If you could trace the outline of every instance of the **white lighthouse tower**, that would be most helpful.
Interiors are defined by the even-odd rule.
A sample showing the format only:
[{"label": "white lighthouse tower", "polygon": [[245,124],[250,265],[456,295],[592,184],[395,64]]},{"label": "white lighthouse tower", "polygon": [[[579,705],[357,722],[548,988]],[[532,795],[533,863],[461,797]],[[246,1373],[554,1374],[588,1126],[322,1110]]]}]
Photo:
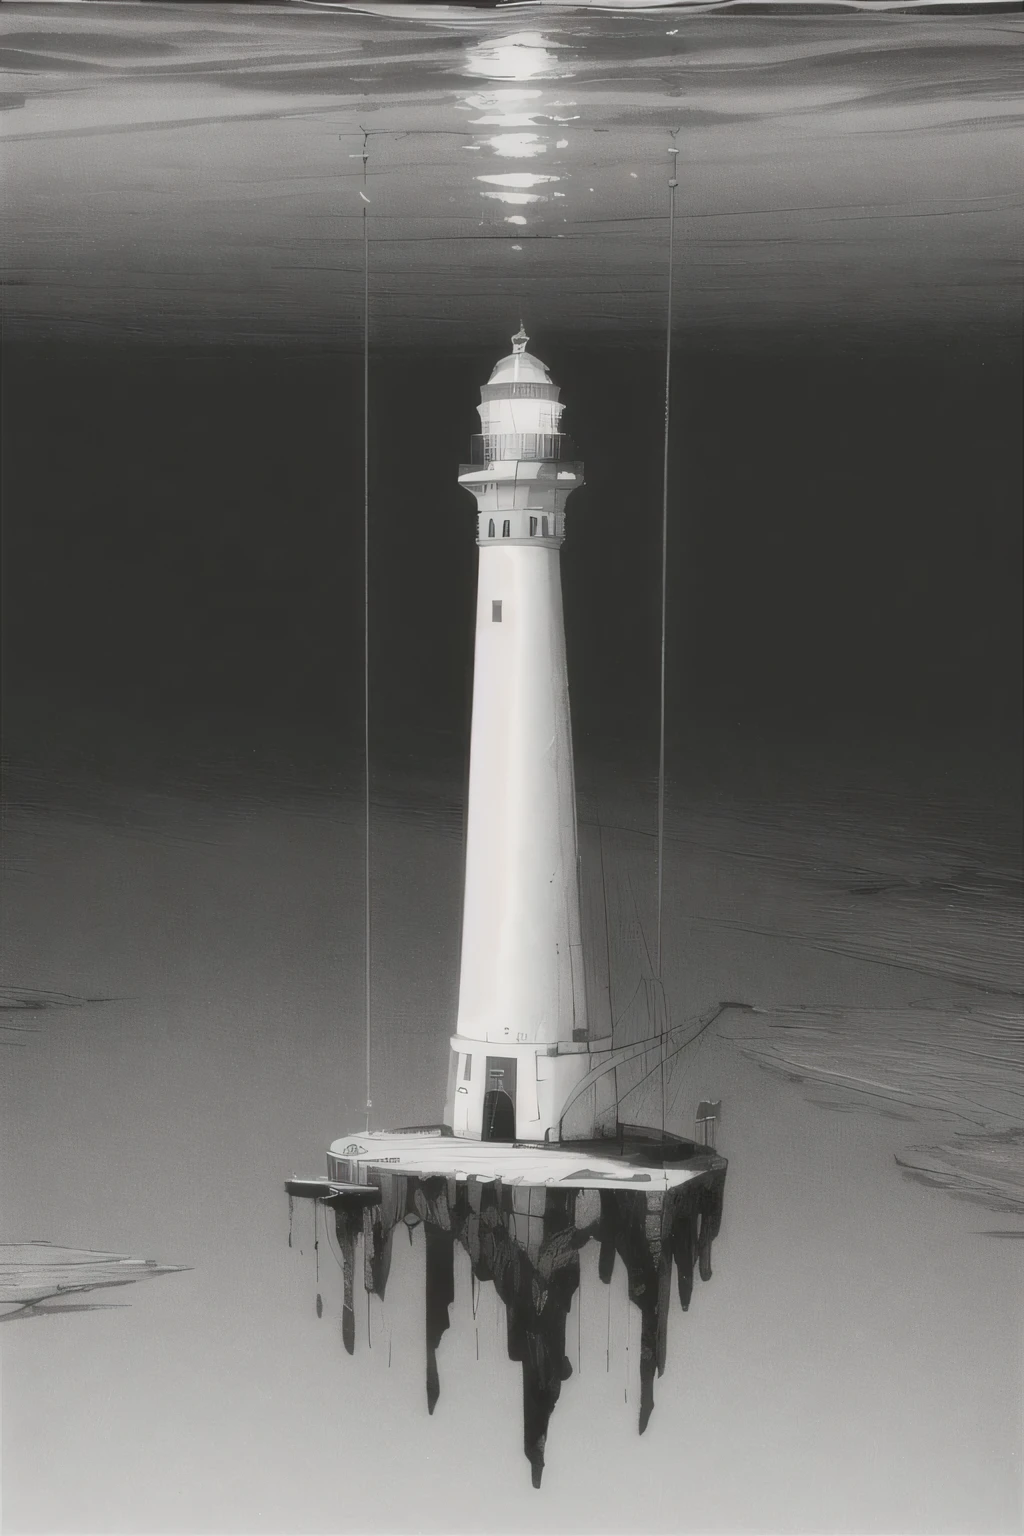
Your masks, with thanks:
[{"label": "white lighthouse tower", "polygon": [[[386,1277],[394,1219],[428,1224],[427,1273],[431,1267],[430,1211],[434,1208],[449,1259],[428,1306],[429,1329],[446,1325],[451,1247],[479,1224],[481,1184],[507,1182],[508,1211],[528,1219],[535,1254],[547,1229],[548,1191],[634,1191],[640,1198],[644,1234],[661,1233],[663,1199],[688,1182],[726,1169],[712,1146],[717,1105],[701,1103],[702,1145],[665,1131],[664,1066],[693,1039],[692,1022],[672,1030],[664,1007],[656,1020],[660,982],[648,988],[649,1032],[614,1049],[611,1037],[594,1038],[589,1026],[582,949],[576,814],[560,571],[566,501],[584,474],[559,426],[563,408],[545,365],[526,351],[528,338],[520,327],[511,354],[498,362],[481,393],[481,429],[458,479],[477,499],[479,566],[463,929],[457,1032],[452,1038],[444,1122],[391,1130],[360,1129],[331,1141],[325,1178],[287,1180],[288,1195],[327,1203],[337,1211],[350,1295],[354,1233],[362,1226],[367,1287]],[[661,1131],[619,1117],[642,1104],[652,1084],[662,1085]],[[347,1341],[353,1337],[349,1297]]]},{"label": "white lighthouse tower", "polygon": [[[477,498],[479,561],[465,887],[457,1034],[453,1037],[445,1120],[457,1137],[502,1141],[558,1142],[563,1110],[570,1095],[577,1101],[572,1135],[585,1138],[615,1128],[614,1075],[593,1072],[611,1042],[590,1040],[582,951],[574,778],[560,570],[567,498],[583,481],[583,465],[571,459],[571,445],[559,429],[563,406],[545,365],[526,350],[528,338],[522,328],[480,392],[481,433],[473,439],[472,463],[461,467],[458,481]],[[591,1074],[597,1079],[592,1093],[573,1092]]]}]

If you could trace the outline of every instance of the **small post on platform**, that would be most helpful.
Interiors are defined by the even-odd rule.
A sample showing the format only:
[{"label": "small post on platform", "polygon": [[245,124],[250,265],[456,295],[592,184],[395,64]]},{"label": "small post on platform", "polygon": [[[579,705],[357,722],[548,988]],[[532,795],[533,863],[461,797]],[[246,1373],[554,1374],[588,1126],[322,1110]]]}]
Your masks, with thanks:
[{"label": "small post on platform", "polygon": [[701,1101],[698,1106],[696,1114],[696,1129],[695,1140],[700,1144],[714,1149],[715,1145],[717,1122],[721,1114],[721,1100],[717,1101]]}]

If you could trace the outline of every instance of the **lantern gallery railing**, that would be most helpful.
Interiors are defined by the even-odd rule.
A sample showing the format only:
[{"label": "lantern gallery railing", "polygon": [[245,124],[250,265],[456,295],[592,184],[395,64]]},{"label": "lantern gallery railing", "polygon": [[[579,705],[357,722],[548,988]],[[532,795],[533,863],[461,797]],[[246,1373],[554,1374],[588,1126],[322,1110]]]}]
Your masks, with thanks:
[{"label": "lantern gallery railing", "polygon": [[560,393],[559,387],[551,383],[529,382],[514,382],[504,381],[497,384],[487,384],[481,387],[481,401],[485,403],[493,400],[530,398],[557,401]]},{"label": "lantern gallery railing", "polygon": [[576,453],[575,446],[565,433],[525,433],[521,434],[476,434],[471,439],[470,463],[476,466],[484,466],[490,463],[518,460],[545,461],[572,459]]}]

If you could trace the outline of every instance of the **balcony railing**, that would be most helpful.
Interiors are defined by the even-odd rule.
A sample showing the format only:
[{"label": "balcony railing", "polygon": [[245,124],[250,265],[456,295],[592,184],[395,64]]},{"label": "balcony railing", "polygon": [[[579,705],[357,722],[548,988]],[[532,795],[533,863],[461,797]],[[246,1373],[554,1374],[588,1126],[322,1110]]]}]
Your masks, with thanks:
[{"label": "balcony railing", "polygon": [[512,460],[545,461],[573,459],[576,452],[575,447],[568,435],[555,433],[496,434],[476,434],[471,439],[470,463],[477,466],[485,466],[491,462]]},{"label": "balcony railing", "polygon": [[522,382],[504,382],[494,385],[484,385],[481,389],[481,401],[486,402],[495,400],[531,398],[548,400],[558,402],[560,391],[558,386],[550,383]]}]

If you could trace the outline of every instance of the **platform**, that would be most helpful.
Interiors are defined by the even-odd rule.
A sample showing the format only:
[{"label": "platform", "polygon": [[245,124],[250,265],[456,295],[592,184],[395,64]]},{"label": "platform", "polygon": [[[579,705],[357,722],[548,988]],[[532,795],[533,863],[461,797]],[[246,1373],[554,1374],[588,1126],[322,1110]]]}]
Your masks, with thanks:
[{"label": "platform", "polygon": [[376,1169],[424,1178],[442,1176],[461,1182],[471,1180],[581,1189],[636,1189],[651,1193],[668,1191],[714,1171],[724,1171],[728,1163],[714,1148],[641,1127],[623,1127],[621,1137],[552,1145],[540,1143],[481,1141],[455,1137],[444,1127],[362,1133],[337,1138],[329,1150],[329,1183],[363,1191]]}]

